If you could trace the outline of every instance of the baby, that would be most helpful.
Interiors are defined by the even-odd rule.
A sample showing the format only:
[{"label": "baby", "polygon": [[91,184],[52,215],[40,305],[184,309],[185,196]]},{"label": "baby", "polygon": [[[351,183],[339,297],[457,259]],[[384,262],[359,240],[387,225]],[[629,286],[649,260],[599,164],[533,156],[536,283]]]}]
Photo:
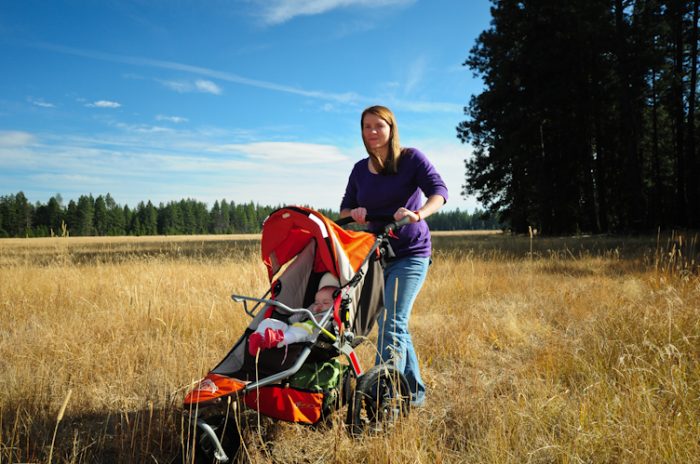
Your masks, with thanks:
[{"label": "baby", "polygon": [[[248,351],[254,357],[259,350],[283,346],[308,340],[316,327],[311,320],[304,320],[307,314],[292,315],[289,319],[291,325],[276,319],[268,318],[261,321],[256,330],[249,337]],[[314,315],[315,322],[320,322],[323,313],[333,305],[334,301],[333,295],[338,286],[338,281],[330,273],[326,273],[322,278],[313,303],[309,309]]]},{"label": "baby", "polygon": [[334,301],[333,295],[338,286],[329,286],[331,285],[320,288],[315,295],[314,303],[309,307],[310,311],[316,315],[319,313],[323,312],[333,305]]}]

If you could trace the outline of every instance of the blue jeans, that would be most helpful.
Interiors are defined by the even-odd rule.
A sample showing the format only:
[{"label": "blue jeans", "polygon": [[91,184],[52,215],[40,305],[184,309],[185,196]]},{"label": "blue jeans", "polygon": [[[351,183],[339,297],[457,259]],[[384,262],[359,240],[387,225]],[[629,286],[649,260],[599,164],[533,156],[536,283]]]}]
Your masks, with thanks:
[{"label": "blue jeans", "polygon": [[420,375],[419,364],[408,328],[409,319],[414,302],[425,280],[430,262],[430,257],[404,257],[388,263],[384,269],[385,287],[385,311],[378,316],[378,351],[376,363],[385,362],[392,362],[399,372],[403,373],[407,380],[411,391],[413,405],[420,406],[425,400],[425,385]]}]

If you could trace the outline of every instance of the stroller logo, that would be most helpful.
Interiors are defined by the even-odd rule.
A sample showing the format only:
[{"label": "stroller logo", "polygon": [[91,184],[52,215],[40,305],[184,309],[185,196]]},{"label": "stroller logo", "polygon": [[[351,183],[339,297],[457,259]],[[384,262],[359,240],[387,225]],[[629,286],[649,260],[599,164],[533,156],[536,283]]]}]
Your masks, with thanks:
[{"label": "stroller logo", "polygon": [[216,385],[211,379],[207,378],[202,380],[199,384],[197,388],[198,391],[204,391],[209,392],[213,394],[214,393],[219,389]]},{"label": "stroller logo", "polygon": [[294,403],[297,408],[301,410],[302,409],[314,409],[318,406],[316,404],[310,403],[303,401],[298,401]]}]

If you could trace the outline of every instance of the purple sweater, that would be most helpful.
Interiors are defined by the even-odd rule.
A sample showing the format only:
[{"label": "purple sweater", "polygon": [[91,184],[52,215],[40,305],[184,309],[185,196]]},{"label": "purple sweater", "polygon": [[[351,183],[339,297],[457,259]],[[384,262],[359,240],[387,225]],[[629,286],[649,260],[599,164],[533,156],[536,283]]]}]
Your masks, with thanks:
[{"label": "purple sweater", "polygon": [[[369,158],[365,158],[355,164],[349,178],[345,193],[340,206],[341,210],[365,207],[369,216],[392,216],[398,208],[403,207],[413,211],[419,209],[424,203],[422,193],[427,197],[437,194],[448,200],[448,191],[446,185],[435,168],[423,153],[414,148],[405,148],[400,157],[397,174],[393,175],[372,174],[369,169]],[[420,257],[427,257],[431,255],[431,241],[429,228],[424,220],[403,226],[396,234],[398,238],[389,240],[397,257],[413,256]],[[368,229],[374,232],[380,232],[384,224],[371,223]]]}]

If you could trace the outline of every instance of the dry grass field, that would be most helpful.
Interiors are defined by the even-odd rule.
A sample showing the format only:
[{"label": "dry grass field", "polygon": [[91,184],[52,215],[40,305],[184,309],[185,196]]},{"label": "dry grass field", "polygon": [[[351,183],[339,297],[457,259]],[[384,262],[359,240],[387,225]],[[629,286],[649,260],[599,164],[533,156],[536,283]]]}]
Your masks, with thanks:
[{"label": "dry grass field", "polygon": [[[695,238],[677,236],[540,238],[455,233],[434,235],[435,261],[413,311],[412,330],[430,392],[425,407],[416,410],[389,435],[351,439],[342,426],[342,414],[324,427],[313,428],[259,419],[246,429],[242,462],[263,463],[670,463],[698,462],[700,454],[700,282]],[[224,356],[249,322],[240,305],[229,300],[231,292],[261,296],[266,284],[256,236],[127,239],[36,239],[0,240],[0,463],[164,463],[175,455],[184,429],[178,410],[186,389]],[[360,351],[367,367],[373,356],[372,346],[366,343]]]}]

